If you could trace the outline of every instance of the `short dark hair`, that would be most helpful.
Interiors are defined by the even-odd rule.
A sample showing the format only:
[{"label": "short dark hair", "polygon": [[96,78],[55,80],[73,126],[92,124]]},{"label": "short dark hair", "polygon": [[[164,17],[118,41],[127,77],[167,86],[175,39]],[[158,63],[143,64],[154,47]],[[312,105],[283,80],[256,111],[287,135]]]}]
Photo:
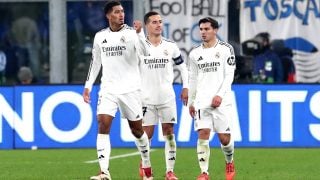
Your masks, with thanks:
[{"label": "short dark hair", "polygon": [[151,11],[147,13],[144,15],[144,22],[146,25],[148,21],[150,16],[159,15],[159,13],[154,11]]},{"label": "short dark hair", "polygon": [[121,5],[120,1],[116,0],[111,0],[113,1],[109,1],[105,4],[104,9],[104,13],[106,14],[112,11],[112,10],[114,6],[118,6]]},{"label": "short dark hair", "polygon": [[219,27],[219,26],[218,22],[214,19],[210,17],[206,17],[201,19],[200,19],[198,23],[199,27],[200,25],[200,24],[209,22],[210,24],[213,29],[218,29]]}]

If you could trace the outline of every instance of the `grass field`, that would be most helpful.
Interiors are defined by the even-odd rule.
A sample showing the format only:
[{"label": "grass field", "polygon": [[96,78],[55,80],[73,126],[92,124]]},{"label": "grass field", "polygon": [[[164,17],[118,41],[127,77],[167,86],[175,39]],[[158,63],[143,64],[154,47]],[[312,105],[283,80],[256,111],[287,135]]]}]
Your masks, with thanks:
[{"label": "grass field", "polygon": [[[30,180],[45,179],[60,180],[87,179],[98,172],[98,162],[93,162],[89,163],[86,161],[95,161],[96,157],[96,149],[47,149],[45,150],[0,150],[0,180],[10,180],[19,179]],[[237,172],[236,179],[247,180],[253,179],[256,180],[263,179],[274,180],[303,180],[320,179],[320,149],[313,148],[309,149],[301,148],[296,149],[288,148],[279,149],[275,148],[237,148],[235,154],[235,163]],[[139,155],[124,157],[119,156],[136,152],[136,149],[112,149],[110,164],[111,175],[114,180],[139,180],[138,173]],[[194,180],[199,173],[199,169],[196,155],[195,148],[180,148],[177,152],[177,156],[175,172],[180,180]],[[211,152],[210,166],[209,168],[211,179],[224,180],[224,158],[220,149],[212,147]],[[164,179],[164,174],[165,168],[164,164],[163,149],[153,149],[151,156],[155,179]]]}]

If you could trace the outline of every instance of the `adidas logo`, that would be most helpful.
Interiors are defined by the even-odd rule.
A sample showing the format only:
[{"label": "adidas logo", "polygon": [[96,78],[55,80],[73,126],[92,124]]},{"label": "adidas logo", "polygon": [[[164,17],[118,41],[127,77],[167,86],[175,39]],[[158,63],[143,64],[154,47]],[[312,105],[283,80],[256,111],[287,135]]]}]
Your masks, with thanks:
[{"label": "adidas logo", "polygon": [[198,60],[198,61],[203,60],[203,57],[201,55]]},{"label": "adidas logo", "polygon": [[104,157],[105,156],[101,155],[97,158],[99,159],[103,159]]},{"label": "adidas logo", "polygon": [[168,160],[176,160],[175,157],[171,157],[173,158],[169,158]]},{"label": "adidas logo", "polygon": [[104,41],[101,43],[107,43],[107,40],[105,38]]},{"label": "adidas logo", "polygon": [[230,131],[230,130],[229,126],[225,131]]},{"label": "adidas logo", "polygon": [[136,119],[139,119],[140,117],[139,113],[136,117]]},{"label": "adidas logo", "polygon": [[204,158],[200,158],[199,161],[200,162],[205,162],[205,159]]}]

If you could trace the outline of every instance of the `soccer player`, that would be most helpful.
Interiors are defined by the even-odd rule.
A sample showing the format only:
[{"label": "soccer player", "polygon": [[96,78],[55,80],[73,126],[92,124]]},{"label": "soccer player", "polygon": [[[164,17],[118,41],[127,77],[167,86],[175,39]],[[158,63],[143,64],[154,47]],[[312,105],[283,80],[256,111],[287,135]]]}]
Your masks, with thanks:
[{"label": "soccer player", "polygon": [[97,76],[102,66],[102,74],[97,109],[98,128],[97,143],[97,152],[101,173],[97,176],[93,176],[92,179],[96,179],[111,180],[111,176],[109,170],[109,160],[111,149],[109,135],[112,121],[114,118],[119,107],[122,117],[127,118],[132,133],[135,137],[135,143],[141,155],[143,169],[147,179],[152,179],[152,173],[150,159],[150,148],[147,134],[143,131],[142,124],[142,105],[140,91],[141,87],[138,56],[142,51],[141,43],[136,32],[141,31],[141,22],[135,24],[136,30],[124,24],[124,10],[119,1],[108,1],[104,8],[104,12],[109,22],[109,27],[96,33],[94,40],[92,54],[92,59],[83,93],[84,102],[90,103],[90,92]]},{"label": "soccer player", "polygon": [[[144,15],[144,21],[147,32],[146,43],[147,41],[149,56],[140,56],[140,70],[142,78],[142,92],[143,112],[144,116],[143,121],[143,128],[147,134],[150,141],[153,135],[155,126],[161,121],[162,131],[165,142],[165,153],[166,171],[165,180],[174,180],[178,179],[174,173],[174,168],[176,157],[176,144],[174,132],[174,124],[177,123],[177,118],[175,97],[175,93],[173,87],[174,74],[173,71],[173,66],[176,65],[180,70],[183,82],[183,87],[181,95],[184,104],[186,105],[188,99],[187,78],[187,69],[178,47],[176,43],[161,36],[163,25],[161,16],[157,12],[151,11]],[[144,175],[143,174],[140,170],[140,175]]]},{"label": "soccer player", "polygon": [[225,156],[226,166],[226,179],[231,180],[235,175],[235,169],[233,160],[234,146],[234,142],[231,133],[230,121],[232,118],[231,108],[232,104],[231,97],[231,85],[234,79],[235,59],[233,47],[227,43],[222,41],[217,38],[217,33],[219,25],[217,21],[209,17],[198,20],[200,21],[198,23],[202,40],[202,44],[191,51],[189,57],[190,61],[188,65],[189,71],[189,113],[195,120],[195,128],[198,134],[197,149],[198,162],[202,173],[196,178],[199,180],[205,180],[209,179],[209,171],[208,173],[210,152],[209,139],[211,131],[216,132],[220,141],[222,150]]}]

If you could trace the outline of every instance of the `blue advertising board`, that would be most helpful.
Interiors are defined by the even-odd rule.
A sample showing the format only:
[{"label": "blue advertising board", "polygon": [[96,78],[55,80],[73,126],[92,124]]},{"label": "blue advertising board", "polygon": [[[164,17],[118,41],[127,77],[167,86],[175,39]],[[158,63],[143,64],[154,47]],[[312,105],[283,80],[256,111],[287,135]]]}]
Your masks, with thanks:
[{"label": "blue advertising board", "polygon": [[[94,148],[96,143],[97,128],[96,109],[98,86],[93,87],[91,104],[84,103],[82,97],[83,86],[73,85],[51,85],[49,86],[26,86],[0,87],[0,149],[27,148]],[[234,138],[237,147],[320,147],[320,84],[260,85],[247,85],[233,85],[233,98],[235,105],[231,113],[235,115],[231,121]],[[193,121],[188,112],[188,108],[182,105],[179,94],[181,90],[181,85],[174,85],[177,100],[178,122],[175,126],[177,145],[181,147],[196,147],[197,135],[193,127]],[[136,147],[126,119],[121,119],[118,112],[113,122],[110,134],[112,147]],[[161,127],[157,127],[152,142],[153,147],[164,146]],[[210,142],[210,146],[220,146],[217,137],[213,134]]]}]

